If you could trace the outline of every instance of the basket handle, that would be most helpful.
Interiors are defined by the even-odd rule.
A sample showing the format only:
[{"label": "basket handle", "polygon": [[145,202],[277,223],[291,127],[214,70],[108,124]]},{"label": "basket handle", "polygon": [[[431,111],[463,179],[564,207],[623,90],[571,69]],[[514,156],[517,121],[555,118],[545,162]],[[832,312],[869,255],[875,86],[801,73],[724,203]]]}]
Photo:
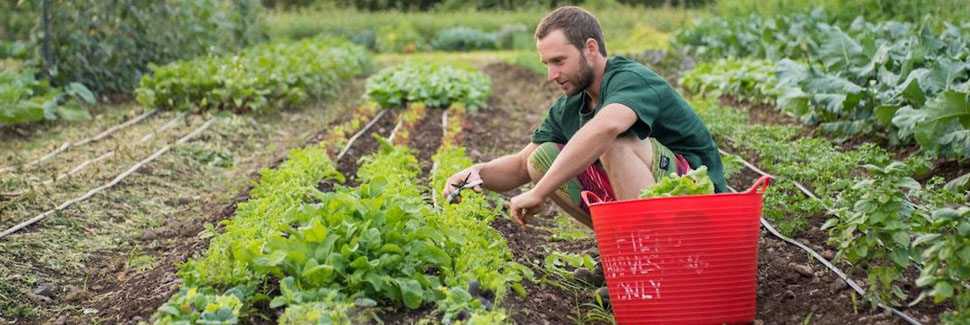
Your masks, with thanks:
[{"label": "basket handle", "polygon": [[[581,194],[582,199],[583,199],[587,206],[591,206],[592,204],[599,203],[603,202],[601,198],[600,198],[594,193],[590,191],[582,191]],[[595,201],[591,201],[590,195],[594,200],[595,198]]]},{"label": "basket handle", "polygon": [[771,181],[771,176],[763,176],[758,179],[755,183],[746,193],[750,193],[763,194],[766,190]]}]

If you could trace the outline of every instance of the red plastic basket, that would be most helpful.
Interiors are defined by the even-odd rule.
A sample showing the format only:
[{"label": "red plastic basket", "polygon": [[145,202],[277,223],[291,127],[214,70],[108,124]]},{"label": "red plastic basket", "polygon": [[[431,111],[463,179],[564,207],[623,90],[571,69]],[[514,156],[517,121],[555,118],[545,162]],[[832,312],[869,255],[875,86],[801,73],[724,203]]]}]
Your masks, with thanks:
[{"label": "red plastic basket", "polygon": [[603,202],[592,192],[583,192],[582,197],[589,207],[601,256],[614,316],[618,324],[716,324],[749,323],[754,321],[756,305],[757,263],[759,224],[762,208],[762,196],[770,181],[768,176],[760,178],[747,192]]}]

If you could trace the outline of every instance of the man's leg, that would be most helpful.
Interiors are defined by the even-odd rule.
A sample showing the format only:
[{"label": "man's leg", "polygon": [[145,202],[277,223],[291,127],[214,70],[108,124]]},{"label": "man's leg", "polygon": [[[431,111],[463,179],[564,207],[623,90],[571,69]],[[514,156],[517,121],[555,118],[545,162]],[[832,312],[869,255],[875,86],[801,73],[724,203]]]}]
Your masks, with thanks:
[{"label": "man's leg", "polygon": [[[588,226],[592,227],[591,219],[585,204],[580,201],[580,192],[586,190],[594,192],[605,201],[636,199],[645,187],[654,184],[661,178],[676,170],[676,157],[671,151],[652,138],[641,140],[634,134],[619,137],[608,145],[608,149],[600,158],[600,165],[591,166],[576,178],[569,181],[552,196],[553,201],[573,217]],[[530,178],[537,183],[558,155],[563,145],[554,143],[542,143],[530,156],[528,168]]]},{"label": "man's leg", "polygon": [[637,199],[643,189],[658,182],[663,178],[675,173],[680,175],[689,171],[689,166],[684,158],[677,155],[654,138],[639,139],[636,135],[631,134],[617,138],[600,158],[617,200]]},{"label": "man's leg", "polygon": [[641,140],[634,134],[628,134],[617,138],[600,158],[611,184],[617,200],[625,200],[638,198],[641,191],[646,187],[657,183],[654,173],[654,149],[650,138]]},{"label": "man's leg", "polygon": [[[563,210],[575,219],[591,228],[593,227],[589,213],[581,208],[577,201],[579,193],[582,190],[577,180],[573,179],[563,185],[563,187],[553,193],[551,199]],[[558,155],[561,145],[554,143],[543,143],[531,154],[527,168],[530,177],[534,183],[539,181]]]}]

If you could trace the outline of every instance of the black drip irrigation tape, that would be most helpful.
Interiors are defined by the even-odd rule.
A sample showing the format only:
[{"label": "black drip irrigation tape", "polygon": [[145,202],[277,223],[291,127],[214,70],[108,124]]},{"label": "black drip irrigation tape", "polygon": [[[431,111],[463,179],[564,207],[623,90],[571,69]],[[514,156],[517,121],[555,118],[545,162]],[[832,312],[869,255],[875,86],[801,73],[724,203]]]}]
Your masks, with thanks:
[{"label": "black drip irrigation tape", "polygon": [[[864,295],[865,290],[841,270],[812,249],[799,242],[785,236],[776,230],[763,216],[760,220],[761,224],[768,232],[782,240],[803,249],[833,272],[852,288],[860,295]],[[878,303],[878,307],[888,311],[910,324],[917,325],[922,324],[906,313],[886,305],[882,303]],[[774,177],[748,162],[739,156],[735,155],[746,167],[763,176]],[[819,202],[819,198],[805,187],[794,181],[790,181],[805,195]],[[729,155],[731,154],[719,149],[721,155]],[[737,192],[734,188],[728,187],[733,192]]]}]

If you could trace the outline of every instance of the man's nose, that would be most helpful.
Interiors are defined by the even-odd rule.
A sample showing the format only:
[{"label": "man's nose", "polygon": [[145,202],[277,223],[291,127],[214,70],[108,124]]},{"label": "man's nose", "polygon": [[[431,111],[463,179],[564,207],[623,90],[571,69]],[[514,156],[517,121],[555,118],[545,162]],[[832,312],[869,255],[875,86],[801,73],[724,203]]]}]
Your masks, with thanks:
[{"label": "man's nose", "polygon": [[552,68],[548,68],[548,72],[547,79],[548,81],[552,81],[558,79],[559,75],[559,71]]}]

